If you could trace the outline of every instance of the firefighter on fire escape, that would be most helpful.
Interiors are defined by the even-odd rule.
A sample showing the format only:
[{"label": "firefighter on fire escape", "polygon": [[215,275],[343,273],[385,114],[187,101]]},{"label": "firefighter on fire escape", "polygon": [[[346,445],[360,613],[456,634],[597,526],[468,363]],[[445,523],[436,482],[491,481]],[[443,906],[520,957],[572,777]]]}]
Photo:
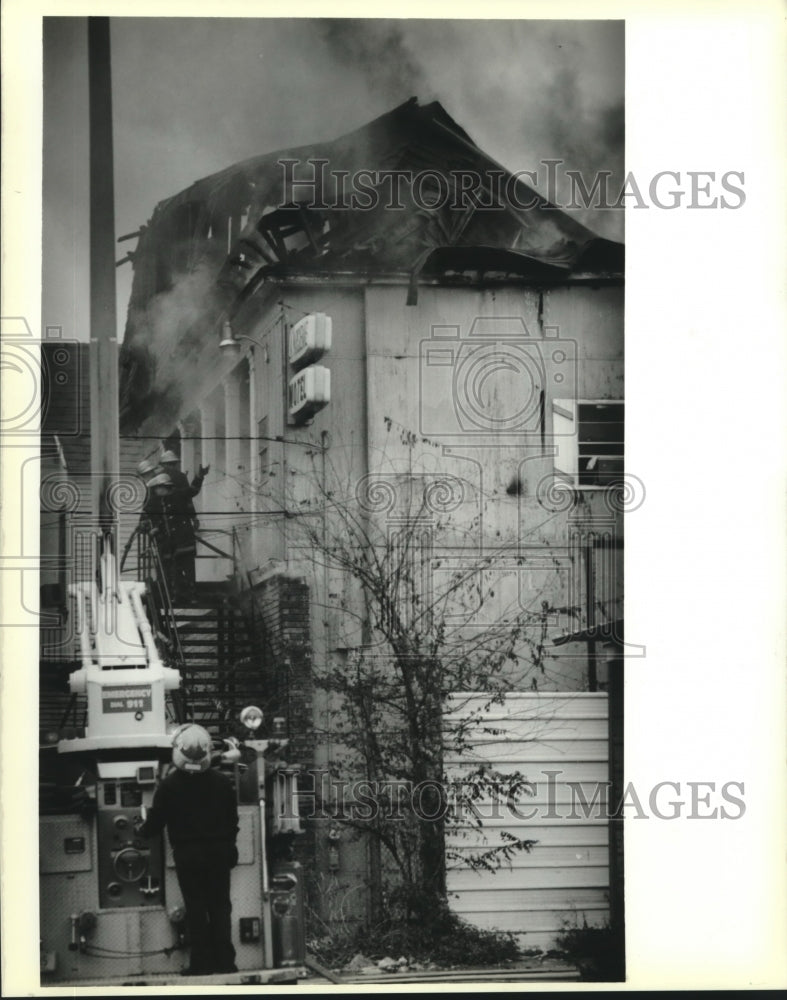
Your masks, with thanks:
[{"label": "firefighter on fire escape", "polygon": [[[157,463],[149,459],[143,459],[137,467],[137,472],[145,485],[146,495],[137,525],[126,543],[121,563],[122,569],[135,538],[139,535],[150,537],[157,542],[162,560],[168,568],[174,552],[182,550],[178,560],[181,571],[172,574],[172,581],[176,578],[185,580],[187,593],[193,590],[193,568],[190,564],[187,555],[188,551],[195,548],[194,538],[188,545],[189,534],[193,535],[200,528],[192,498],[199,494],[204,480],[209,471],[209,466],[201,466],[191,482],[178,467],[178,457],[171,451],[165,451]],[[170,581],[169,567],[166,574]]]},{"label": "firefighter on fire escape", "polygon": [[198,472],[190,483],[185,473],[180,469],[178,457],[171,449],[163,452],[159,461],[161,470],[167,473],[172,480],[177,494],[182,498],[182,504],[186,512],[189,503],[195,519],[196,515],[193,506],[192,499],[199,494],[204,480],[209,471],[209,466],[200,466]]},{"label": "firefighter on fire escape", "polygon": [[157,546],[168,584],[171,599],[176,603],[190,601],[195,587],[196,531],[199,525],[192,497],[198,494],[209,467],[200,467],[198,475],[190,483],[184,473],[179,469],[177,456],[172,451],[165,451],[160,460],[161,471],[148,482],[148,495],[143,512],[152,539]]}]

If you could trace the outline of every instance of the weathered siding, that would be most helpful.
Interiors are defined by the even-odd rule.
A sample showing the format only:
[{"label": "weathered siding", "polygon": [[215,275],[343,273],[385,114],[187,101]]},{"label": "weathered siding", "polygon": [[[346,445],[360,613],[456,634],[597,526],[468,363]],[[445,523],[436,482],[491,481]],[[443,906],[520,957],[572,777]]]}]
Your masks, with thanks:
[{"label": "weathered siding", "polygon": [[[609,918],[609,825],[604,813],[609,773],[607,758],[607,695],[592,693],[548,695],[512,692],[502,704],[482,712],[483,697],[456,696],[448,720],[482,713],[470,739],[472,748],[467,757],[449,756],[445,764],[450,778],[458,781],[468,771],[468,760],[486,762],[503,773],[521,772],[533,787],[534,795],[519,795],[514,806],[480,802],[484,826],[479,830],[469,819],[449,835],[448,849],[462,855],[500,844],[502,832],[538,842],[530,853],[518,852],[510,864],[493,873],[476,872],[456,861],[447,876],[452,909],[477,926],[515,932],[523,949],[552,949],[557,936],[566,926],[603,925]],[[594,794],[600,787],[604,793],[594,807]]]}]

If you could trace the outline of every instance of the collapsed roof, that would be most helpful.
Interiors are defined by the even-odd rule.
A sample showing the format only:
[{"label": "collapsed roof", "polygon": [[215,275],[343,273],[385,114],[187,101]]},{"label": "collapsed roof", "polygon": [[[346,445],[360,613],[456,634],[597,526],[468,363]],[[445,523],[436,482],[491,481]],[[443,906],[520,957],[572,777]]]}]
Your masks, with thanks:
[{"label": "collapsed roof", "polygon": [[135,423],[130,407],[151,395],[173,407],[183,355],[208,345],[219,316],[231,314],[263,281],[296,275],[408,275],[410,282],[409,303],[416,302],[418,278],[459,281],[464,277],[515,276],[542,281],[560,281],[571,275],[621,275],[623,268],[623,245],[601,238],[550,203],[487,156],[437,102],[421,107],[415,98],[339,139],[253,157],[201,180],[159,204],[130,256],[135,272],[122,356],[121,424]]}]

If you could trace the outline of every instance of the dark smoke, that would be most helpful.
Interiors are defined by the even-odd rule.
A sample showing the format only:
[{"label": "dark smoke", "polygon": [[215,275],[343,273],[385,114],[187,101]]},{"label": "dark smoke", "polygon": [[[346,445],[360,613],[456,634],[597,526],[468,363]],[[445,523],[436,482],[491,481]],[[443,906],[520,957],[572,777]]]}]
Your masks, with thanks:
[{"label": "dark smoke", "polygon": [[428,83],[423,69],[410,52],[402,25],[409,25],[409,21],[334,19],[326,19],[318,22],[319,33],[329,51],[336,59],[338,65],[349,67],[361,74],[372,91],[394,104],[424,89]]},{"label": "dark smoke", "polygon": [[[536,170],[542,159],[562,159],[564,163],[558,174],[557,196],[567,204],[572,194],[565,170],[581,170],[589,189],[597,171],[611,171],[610,191],[617,193],[624,180],[623,22],[582,22],[385,19],[317,21],[317,35],[337,73],[354,75],[362,88],[381,99],[381,112],[415,94],[423,104],[437,99],[482,148],[510,170]],[[622,212],[575,210],[576,218],[605,237],[623,239]],[[535,186],[546,196],[545,182]]]}]

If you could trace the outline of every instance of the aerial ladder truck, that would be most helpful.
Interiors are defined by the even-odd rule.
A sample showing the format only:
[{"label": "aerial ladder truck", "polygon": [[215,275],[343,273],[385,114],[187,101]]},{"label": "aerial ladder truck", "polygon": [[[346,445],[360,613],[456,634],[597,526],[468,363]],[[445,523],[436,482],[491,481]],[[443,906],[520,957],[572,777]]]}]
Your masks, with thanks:
[{"label": "aerial ladder truck", "polygon": [[[156,604],[145,581],[121,581],[116,560],[117,532],[110,499],[112,482],[118,476],[117,353],[114,294],[114,223],[108,18],[88,18],[91,143],[91,451],[97,557],[94,578],[70,585],[71,610],[80,664],[69,676],[70,691],[86,703],[86,725],[80,730],[56,735],[41,748],[39,769],[41,811],[39,844],[41,985],[160,985],[176,981],[189,960],[184,908],[167,839],[141,840],[135,832],[171,762],[171,734],[188,719],[188,700],[182,697],[182,663],[173,665],[155,629]],[[299,865],[288,858],[286,847],[299,830],[296,771],[281,758],[287,744],[281,722],[273,726],[268,739],[260,739],[261,709],[249,704],[232,723],[232,733],[215,735],[213,765],[226,771],[236,791],[239,812],[238,863],[231,875],[233,936],[238,972],[205,978],[227,984],[292,982],[304,975],[303,885]]]}]

